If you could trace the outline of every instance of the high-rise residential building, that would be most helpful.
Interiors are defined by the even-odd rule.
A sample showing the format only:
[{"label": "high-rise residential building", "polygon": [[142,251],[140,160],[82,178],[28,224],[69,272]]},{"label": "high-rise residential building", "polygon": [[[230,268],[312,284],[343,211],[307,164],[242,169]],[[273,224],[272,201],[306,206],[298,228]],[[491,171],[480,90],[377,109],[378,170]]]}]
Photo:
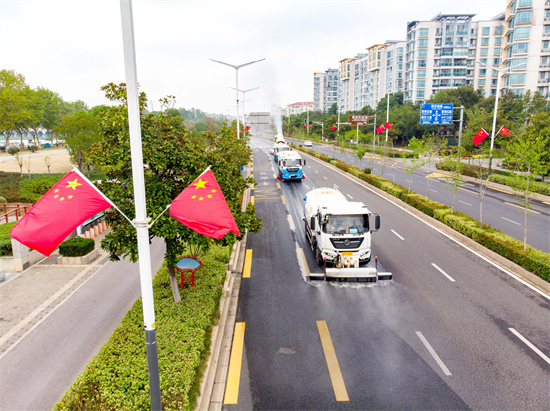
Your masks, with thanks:
[{"label": "high-rise residential building", "polygon": [[353,58],[347,58],[340,60],[340,73],[339,77],[340,79],[338,91],[338,110],[341,114],[352,110],[351,105],[352,105],[351,101],[353,96],[353,89],[352,64],[355,59]]},{"label": "high-rise residential building", "polygon": [[315,72],[314,75],[314,111],[323,112],[323,108],[324,90],[323,85],[324,81],[325,73],[319,72]]},{"label": "high-rise residential building", "polygon": [[472,84],[474,88],[482,90],[485,96],[496,95],[498,79],[498,72],[490,67],[500,68],[501,63],[504,17],[504,12],[488,21],[480,21],[472,23],[470,44],[471,44],[470,50],[474,52],[474,61],[467,60],[474,67],[468,66],[469,71],[473,73]]},{"label": "high-rise residential building", "polygon": [[402,92],[404,88],[405,58],[406,41],[387,41],[384,49],[385,69],[385,74],[384,95],[379,94],[379,99],[369,105],[375,108],[382,97],[387,93],[391,93]]},{"label": "high-rise residential building", "polygon": [[329,69],[324,72],[323,87],[323,112],[327,112],[331,108],[333,104],[338,102],[338,90],[340,81],[339,77],[340,73],[339,69]]},{"label": "high-rise residential building", "polygon": [[506,4],[504,31],[502,50],[502,93],[511,92],[522,96],[528,89],[532,92],[538,91],[548,99],[550,78],[550,1],[534,0],[508,0]]}]

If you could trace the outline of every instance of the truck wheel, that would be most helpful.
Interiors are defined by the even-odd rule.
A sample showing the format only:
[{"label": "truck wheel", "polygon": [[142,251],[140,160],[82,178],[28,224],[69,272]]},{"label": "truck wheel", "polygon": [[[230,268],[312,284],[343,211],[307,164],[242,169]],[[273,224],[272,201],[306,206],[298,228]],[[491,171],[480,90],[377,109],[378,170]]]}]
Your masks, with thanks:
[{"label": "truck wheel", "polygon": [[325,266],[324,265],[324,261],[323,261],[321,253],[319,248],[317,247],[316,246],[315,253],[315,257],[319,265]]}]

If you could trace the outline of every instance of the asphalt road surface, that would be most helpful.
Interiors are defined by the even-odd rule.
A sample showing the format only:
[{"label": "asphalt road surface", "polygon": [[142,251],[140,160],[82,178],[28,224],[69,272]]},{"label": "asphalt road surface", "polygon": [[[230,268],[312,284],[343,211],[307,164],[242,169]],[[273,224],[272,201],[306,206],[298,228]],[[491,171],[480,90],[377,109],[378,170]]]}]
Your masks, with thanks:
[{"label": "asphalt road surface", "polygon": [[[308,159],[303,182],[283,183],[275,179],[275,164],[269,153],[270,141],[253,138],[251,142],[254,155],[253,175],[258,184],[253,190],[254,204],[265,225],[259,234],[248,236],[246,247],[250,270],[243,272],[224,408],[229,411],[256,409],[300,410],[305,409],[545,409],[549,409],[550,343],[548,337],[549,299],[444,234],[321,162]],[[304,234],[302,200],[308,190],[321,186],[336,187],[351,200],[364,202],[372,212],[380,214],[383,226],[373,237],[373,255],[378,256],[383,270],[393,272],[393,281],[373,285],[306,281],[307,272],[319,270]]]}]

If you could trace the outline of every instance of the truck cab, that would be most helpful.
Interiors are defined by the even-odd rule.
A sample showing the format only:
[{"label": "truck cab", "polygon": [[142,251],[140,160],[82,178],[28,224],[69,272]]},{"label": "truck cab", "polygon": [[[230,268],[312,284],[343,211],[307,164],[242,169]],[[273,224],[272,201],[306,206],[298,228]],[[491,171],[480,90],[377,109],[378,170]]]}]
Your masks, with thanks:
[{"label": "truck cab", "polygon": [[301,181],[304,177],[303,171],[303,167],[305,164],[305,159],[302,159],[298,153],[294,151],[281,151],[278,156],[278,176],[277,178],[282,180],[283,182],[289,180],[294,180]]}]

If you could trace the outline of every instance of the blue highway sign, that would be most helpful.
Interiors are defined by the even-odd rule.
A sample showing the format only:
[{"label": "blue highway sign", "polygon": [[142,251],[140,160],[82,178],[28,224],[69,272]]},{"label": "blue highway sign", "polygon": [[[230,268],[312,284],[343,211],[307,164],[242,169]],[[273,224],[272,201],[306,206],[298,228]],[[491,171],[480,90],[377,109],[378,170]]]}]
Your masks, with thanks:
[{"label": "blue highway sign", "polygon": [[452,124],[453,116],[453,104],[422,104],[421,107],[420,120],[420,124],[429,124],[450,125]]}]

